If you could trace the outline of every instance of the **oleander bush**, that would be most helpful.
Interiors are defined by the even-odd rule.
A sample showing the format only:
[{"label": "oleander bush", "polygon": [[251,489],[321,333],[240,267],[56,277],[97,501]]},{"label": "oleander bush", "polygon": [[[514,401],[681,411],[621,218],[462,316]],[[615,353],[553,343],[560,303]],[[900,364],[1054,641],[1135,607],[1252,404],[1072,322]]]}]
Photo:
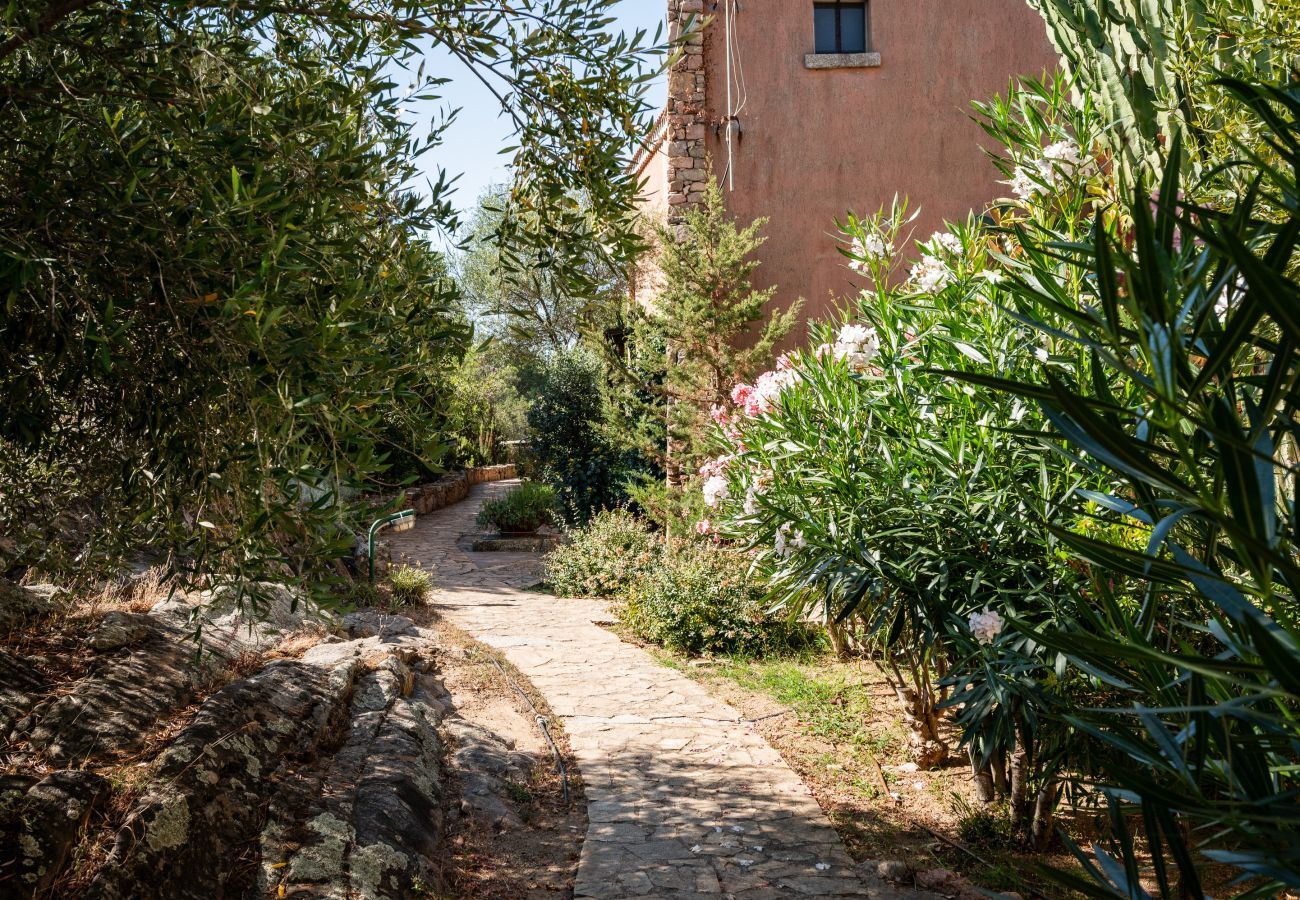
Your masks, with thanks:
[{"label": "oleander bush", "polygon": [[669,551],[647,522],[622,507],[597,513],[587,526],[571,532],[569,542],[554,550],[546,559],[547,579],[552,590],[561,596],[580,597],[621,598],[628,596],[634,586],[661,564]]},{"label": "oleander bush", "polygon": [[477,516],[477,522],[480,527],[496,528],[501,534],[532,534],[545,525],[553,524],[557,521],[558,511],[556,491],[548,485],[526,481],[503,496],[491,499],[483,504]]}]

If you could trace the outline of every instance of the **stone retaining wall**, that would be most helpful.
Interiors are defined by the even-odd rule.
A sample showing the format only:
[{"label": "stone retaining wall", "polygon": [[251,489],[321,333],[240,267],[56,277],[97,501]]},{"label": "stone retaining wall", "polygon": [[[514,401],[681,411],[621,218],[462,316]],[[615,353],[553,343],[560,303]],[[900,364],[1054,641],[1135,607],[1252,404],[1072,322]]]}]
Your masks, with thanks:
[{"label": "stone retaining wall", "polygon": [[447,475],[431,483],[410,488],[406,490],[407,505],[415,510],[417,515],[424,515],[444,508],[465,499],[472,485],[509,479],[516,477],[516,468],[512,463],[492,466],[476,467]]},{"label": "stone retaining wall", "polygon": [[[515,464],[503,464],[490,466],[476,467],[446,475],[433,482],[408,488],[405,492],[404,505],[415,510],[417,516],[426,515],[465,500],[468,496],[471,486],[483,483],[500,481],[518,477]],[[391,561],[387,546],[383,540],[376,540],[375,571],[377,578],[387,571]],[[357,536],[356,559],[361,572],[369,565],[366,556],[367,546],[365,534]],[[390,533],[394,530],[391,525],[382,529],[381,533]],[[406,519],[407,528],[413,526],[413,521]]]}]

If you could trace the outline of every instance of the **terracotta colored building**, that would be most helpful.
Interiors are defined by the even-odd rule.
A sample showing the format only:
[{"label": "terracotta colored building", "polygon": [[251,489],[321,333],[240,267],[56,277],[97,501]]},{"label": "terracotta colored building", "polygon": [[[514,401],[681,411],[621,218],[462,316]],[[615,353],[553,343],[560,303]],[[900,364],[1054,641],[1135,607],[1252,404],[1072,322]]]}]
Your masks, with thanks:
[{"label": "terracotta colored building", "polygon": [[[970,102],[1005,90],[1014,75],[1040,75],[1058,64],[1039,16],[1024,0],[668,0],[669,34],[679,35],[693,16],[708,18],[702,33],[691,34],[685,54],[670,73],[667,104],[655,132],[635,162],[649,209],[671,220],[700,195],[710,160],[733,215],[740,221],[769,216],[757,279],[761,286],[777,285],[782,303],[805,297],[809,316],[824,316],[853,283],[836,248],[835,221],[847,211],[869,214],[902,193],[920,213],[914,234],[925,238],[945,220],[960,218],[1006,192],[982,148],[989,140],[972,117]],[[653,284],[643,284],[642,295],[653,294]]]}]

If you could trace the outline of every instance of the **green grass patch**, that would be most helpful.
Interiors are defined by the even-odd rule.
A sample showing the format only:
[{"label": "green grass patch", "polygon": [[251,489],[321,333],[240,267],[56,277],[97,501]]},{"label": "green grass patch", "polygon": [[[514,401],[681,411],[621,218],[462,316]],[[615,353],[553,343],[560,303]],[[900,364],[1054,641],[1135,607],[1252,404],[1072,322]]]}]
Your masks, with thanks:
[{"label": "green grass patch", "polygon": [[854,670],[828,656],[809,655],[800,657],[754,660],[734,658],[723,661],[714,672],[735,682],[744,689],[765,694],[792,711],[809,734],[835,744],[866,752],[879,759],[892,756],[901,746],[902,735],[891,730],[883,734],[874,733],[868,726],[873,716],[872,699]]}]

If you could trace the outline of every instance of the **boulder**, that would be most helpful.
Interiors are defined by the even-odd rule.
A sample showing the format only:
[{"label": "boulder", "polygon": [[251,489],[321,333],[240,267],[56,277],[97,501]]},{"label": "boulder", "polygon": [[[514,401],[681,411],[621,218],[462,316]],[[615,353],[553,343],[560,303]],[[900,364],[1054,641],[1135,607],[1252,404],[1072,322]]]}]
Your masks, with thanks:
[{"label": "boulder", "polygon": [[45,585],[30,587],[19,586],[0,576],[0,631],[9,631],[40,618],[48,613],[59,592],[53,586]]},{"label": "boulder", "polygon": [[103,777],[87,771],[67,770],[55,772],[39,780],[22,776],[0,776],[0,871],[5,872],[4,896],[19,898],[43,897],[48,895],[55,878],[62,870],[91,812],[109,793],[109,783]]},{"label": "boulder", "polygon": [[49,687],[45,678],[30,662],[0,650],[0,740],[6,739],[14,725],[23,719]]},{"label": "boulder", "polygon": [[90,887],[87,897],[113,900],[174,898],[181,900],[248,894],[253,873],[230,865],[258,835],[260,812],[285,776],[342,729],[357,665],[351,661],[331,670],[281,659],[247,678],[223,687],[203,704],[193,720],[158,759],[156,779],[129,814],[109,860]]}]

